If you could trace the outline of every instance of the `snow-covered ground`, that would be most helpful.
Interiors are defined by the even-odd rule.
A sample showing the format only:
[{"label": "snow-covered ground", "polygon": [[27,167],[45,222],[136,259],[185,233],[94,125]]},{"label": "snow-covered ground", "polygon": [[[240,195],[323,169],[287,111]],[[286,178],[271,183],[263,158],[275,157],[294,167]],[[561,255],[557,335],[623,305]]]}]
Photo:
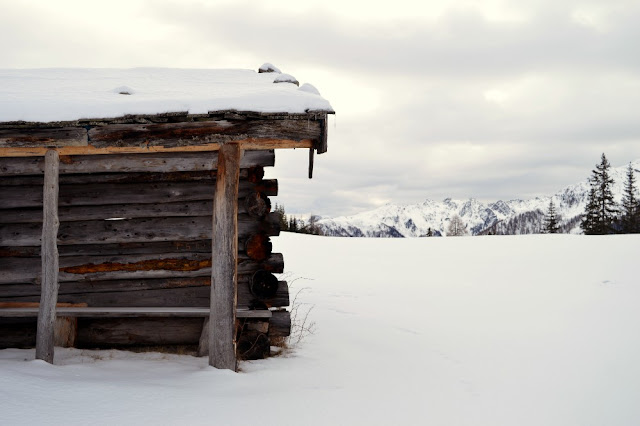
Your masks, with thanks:
[{"label": "snow-covered ground", "polygon": [[184,356],[103,351],[56,350],[57,366],[33,360],[33,350],[0,350],[0,424],[85,424],[346,425],[617,425],[640,425],[640,281],[636,264],[640,235],[602,236],[550,235],[405,239],[354,239],[319,237],[286,233],[275,239],[275,248],[285,254],[286,269],[301,278],[293,284],[293,290],[307,288],[299,297],[314,307],[310,314],[317,331],[289,356],[241,364],[241,374],[207,367],[207,360]]}]

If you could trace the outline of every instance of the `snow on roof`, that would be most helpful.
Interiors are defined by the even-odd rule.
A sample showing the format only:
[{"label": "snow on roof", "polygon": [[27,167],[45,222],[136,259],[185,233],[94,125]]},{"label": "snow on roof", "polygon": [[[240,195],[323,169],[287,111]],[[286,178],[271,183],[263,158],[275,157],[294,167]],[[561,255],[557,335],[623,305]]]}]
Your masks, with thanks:
[{"label": "snow on roof", "polygon": [[210,111],[234,110],[267,113],[302,113],[313,111],[334,112],[329,102],[317,94],[290,84],[273,84],[280,73],[237,69],[172,69],[166,68],[92,69],[0,69],[0,122],[21,121],[49,122],[56,121],[71,121],[83,118],[111,118],[131,114],[151,114],[186,111],[192,114],[204,114]]}]

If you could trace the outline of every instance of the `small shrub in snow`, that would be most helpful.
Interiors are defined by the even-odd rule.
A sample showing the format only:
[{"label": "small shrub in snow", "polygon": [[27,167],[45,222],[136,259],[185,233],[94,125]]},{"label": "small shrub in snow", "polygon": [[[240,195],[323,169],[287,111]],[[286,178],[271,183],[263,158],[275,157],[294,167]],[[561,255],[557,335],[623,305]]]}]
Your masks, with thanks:
[{"label": "small shrub in snow", "polygon": [[[302,293],[310,289],[304,286],[296,291],[292,301],[290,309],[291,327],[290,335],[286,337],[276,338],[272,340],[271,345],[281,349],[275,354],[277,355],[289,350],[293,349],[299,346],[306,338],[315,333],[316,323],[310,319],[310,315],[315,305],[302,302],[301,297]],[[309,280],[306,278],[297,277],[292,279],[288,279],[290,292],[298,280]],[[286,274],[282,277],[286,279],[291,275]]]}]

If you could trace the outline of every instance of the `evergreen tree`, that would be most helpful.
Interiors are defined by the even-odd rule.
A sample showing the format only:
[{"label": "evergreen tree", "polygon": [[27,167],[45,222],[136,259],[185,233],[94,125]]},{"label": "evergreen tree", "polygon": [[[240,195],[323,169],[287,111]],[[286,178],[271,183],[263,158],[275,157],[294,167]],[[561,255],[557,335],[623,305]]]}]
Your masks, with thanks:
[{"label": "evergreen tree", "polygon": [[595,185],[592,182],[591,185],[585,209],[585,213],[583,217],[582,221],[580,225],[585,235],[592,235],[598,233],[596,232],[598,217],[598,207],[596,191]]},{"label": "evergreen tree", "polygon": [[585,234],[596,234],[600,235],[612,233],[614,231],[613,224],[617,211],[611,188],[614,182],[609,173],[610,165],[604,153],[601,155],[601,161],[592,172],[590,180],[591,187],[583,221],[581,225]]},{"label": "evergreen tree", "polygon": [[635,182],[634,170],[630,162],[627,171],[627,179],[625,183],[624,192],[622,202],[622,232],[627,233],[635,233],[640,232],[639,223],[638,199],[636,195],[637,189]]},{"label": "evergreen tree", "polygon": [[282,231],[288,231],[289,229],[289,223],[286,215],[284,206],[276,204],[275,205],[274,211],[278,213],[281,215],[279,219],[281,232]]},{"label": "evergreen tree", "polygon": [[431,237],[433,236],[433,232],[431,228],[432,227],[429,227],[426,235],[427,237]]},{"label": "evergreen tree", "polygon": [[559,222],[555,206],[552,199],[551,199],[545,216],[543,232],[546,233],[559,233]]}]

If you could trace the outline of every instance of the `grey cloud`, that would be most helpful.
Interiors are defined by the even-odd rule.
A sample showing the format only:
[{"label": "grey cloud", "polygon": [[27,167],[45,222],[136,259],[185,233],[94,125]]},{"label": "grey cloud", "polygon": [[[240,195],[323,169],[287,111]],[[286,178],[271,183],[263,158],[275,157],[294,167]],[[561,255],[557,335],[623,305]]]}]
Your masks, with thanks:
[{"label": "grey cloud", "polygon": [[[271,61],[297,76],[296,67],[321,69],[327,77],[324,81],[313,81],[324,95],[331,86],[348,88],[347,77],[378,93],[380,106],[371,112],[351,111],[338,100],[331,100],[338,116],[338,127],[329,131],[329,154],[317,157],[314,181],[306,180],[306,152],[278,153],[276,173],[281,190],[277,200],[294,213],[345,214],[374,207],[384,200],[406,203],[448,197],[493,200],[545,194],[585,178],[603,151],[613,164],[619,165],[640,157],[640,51],[635,45],[640,38],[640,3],[606,1],[608,30],[602,33],[571,20],[571,11],[582,2],[524,0],[516,4],[530,15],[524,22],[493,22],[474,11],[450,11],[434,22],[410,19],[381,22],[356,21],[325,8],[294,15],[270,10],[267,3],[234,2],[221,6],[208,6],[216,2],[174,1],[133,3],[124,26],[103,21],[98,14],[86,22],[64,15],[48,16],[36,7],[18,3],[4,4],[0,22],[7,37],[0,38],[0,66],[237,66],[246,60]],[[503,103],[488,102],[483,95],[488,89],[516,86],[530,75],[541,76],[544,83]],[[157,38],[145,38],[131,28],[139,20],[157,30]],[[258,67],[258,62],[241,66]]]},{"label": "grey cloud", "polygon": [[250,7],[244,3],[213,7],[200,3],[168,2],[150,11],[156,19],[190,28],[195,37],[208,39],[213,43],[223,43],[240,50],[256,49],[268,56],[293,58],[297,61],[319,66],[339,68],[371,73],[450,77],[465,75],[469,77],[511,75],[534,69],[598,67],[640,68],[640,55],[628,52],[629,40],[640,39],[640,28],[637,24],[640,13],[640,5],[627,9],[610,32],[603,34],[572,21],[567,7],[561,3],[547,5],[547,9],[538,10],[532,20],[524,23],[490,23],[477,12],[451,12],[435,23],[406,20],[388,24],[357,24],[332,15],[326,11],[314,11],[304,15],[269,14],[268,7]]}]

